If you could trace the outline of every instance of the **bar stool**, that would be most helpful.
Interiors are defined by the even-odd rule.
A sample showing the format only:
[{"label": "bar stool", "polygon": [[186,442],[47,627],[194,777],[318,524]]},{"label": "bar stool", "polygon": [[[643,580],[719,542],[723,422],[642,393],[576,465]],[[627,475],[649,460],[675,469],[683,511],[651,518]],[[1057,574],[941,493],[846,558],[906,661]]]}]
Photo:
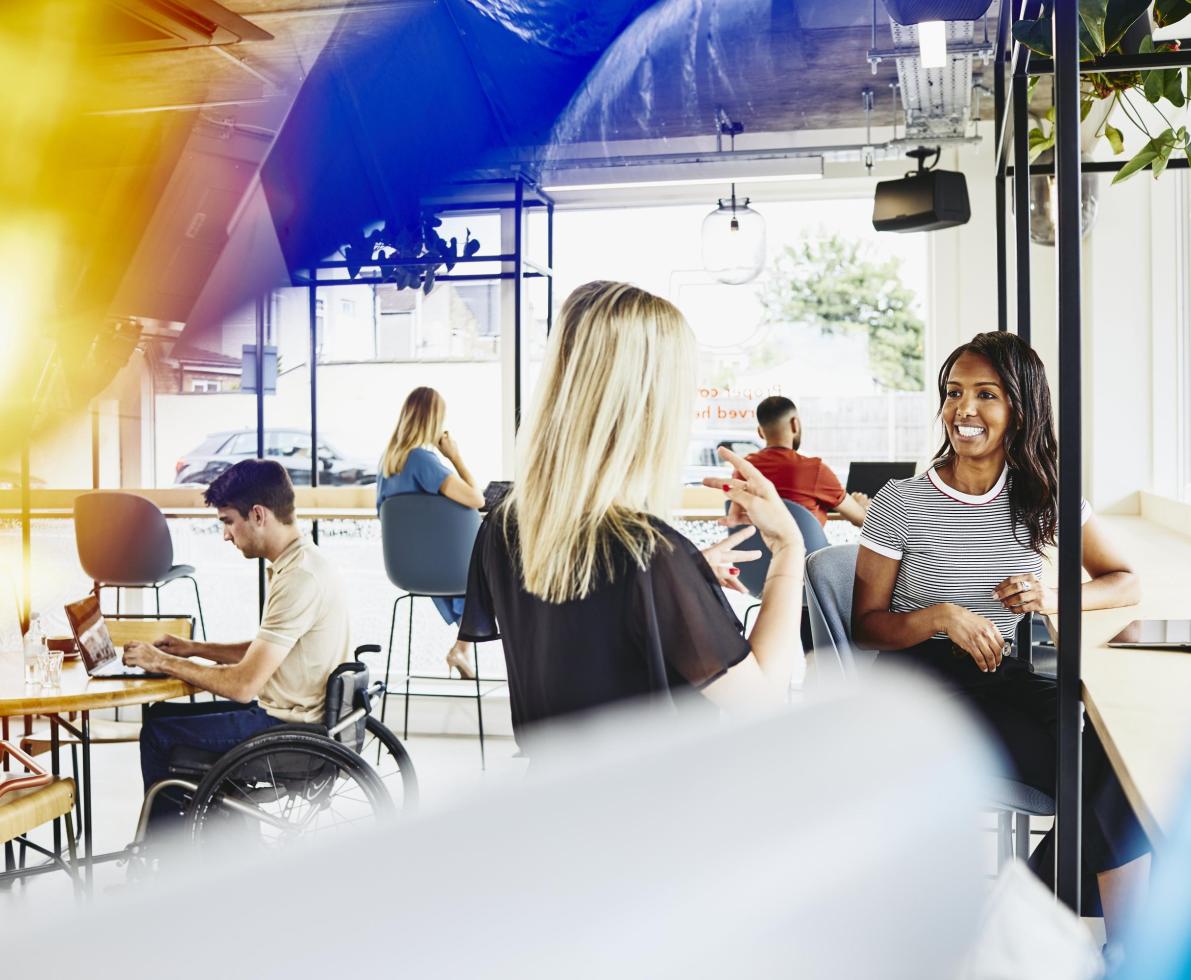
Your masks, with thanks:
[{"label": "bar stool", "polygon": [[481,520],[478,512],[437,494],[410,493],[389,497],[380,506],[380,517],[384,563],[389,580],[404,593],[394,601],[385,671],[386,697],[382,704],[381,719],[383,723],[389,688],[392,649],[398,605],[407,598],[410,602],[404,694],[405,698],[403,738],[408,738],[409,704],[411,697],[468,698],[476,701],[482,768],[486,766],[482,709],[482,698],[502,686],[504,681],[482,683],[477,655],[475,679],[473,691],[411,692],[411,680],[436,680],[459,684],[440,675],[412,674],[413,599],[421,597],[462,597],[466,592],[471,553]]},{"label": "bar stool", "polygon": [[116,613],[120,611],[120,590],[128,588],[154,589],[157,614],[161,612],[160,589],[172,581],[186,579],[191,580],[194,590],[200,628],[204,641],[206,634],[199,590],[192,565],[173,564],[173,546],[166,518],[157,506],[139,495],[117,491],[93,491],[77,496],[74,506],[74,521],[79,562],[86,574],[95,581],[96,597],[103,588],[116,588]]}]

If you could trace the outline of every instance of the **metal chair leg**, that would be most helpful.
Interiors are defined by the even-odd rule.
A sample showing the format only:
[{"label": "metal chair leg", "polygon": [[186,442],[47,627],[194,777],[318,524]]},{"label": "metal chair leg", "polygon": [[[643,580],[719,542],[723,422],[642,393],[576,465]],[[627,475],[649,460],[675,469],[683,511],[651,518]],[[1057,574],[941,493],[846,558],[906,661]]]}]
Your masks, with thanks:
[{"label": "metal chair leg", "polygon": [[391,659],[393,640],[395,629],[395,623],[398,605],[401,600],[401,595],[394,600],[392,609],[391,622],[384,676],[385,689],[382,697],[381,722],[384,723],[389,691],[388,689],[391,665]]},{"label": "metal chair leg", "polygon": [[760,608],[761,603],[755,603],[746,609],[743,622],[744,633],[747,635],[748,631],[749,619],[751,613]]},{"label": "metal chair leg", "polygon": [[412,631],[414,606],[413,595],[409,595],[409,620],[407,640],[407,661],[405,675],[405,693],[404,716],[403,738],[408,740],[408,729],[410,698],[410,680],[412,668]]},{"label": "metal chair leg", "polygon": [[155,609],[157,617],[160,618],[161,613],[160,602],[160,586],[155,584],[153,587],[155,594]]},{"label": "metal chair leg", "polygon": [[479,741],[481,756],[481,765],[482,771],[486,771],[486,761],[482,712],[482,696],[480,686],[480,675],[478,651],[478,645],[473,642],[473,661],[475,665],[475,679]]},{"label": "metal chair leg", "polygon": [[206,641],[207,637],[199,589],[197,581],[194,576],[183,576],[191,581],[194,589],[200,629],[202,633],[203,640]]},{"label": "metal chair leg", "polygon": [[77,841],[72,814],[68,811],[65,815],[65,821],[67,836],[67,841],[70,860],[68,864],[63,862],[68,874],[71,878],[76,897],[83,897],[83,883],[78,871],[77,846]]}]

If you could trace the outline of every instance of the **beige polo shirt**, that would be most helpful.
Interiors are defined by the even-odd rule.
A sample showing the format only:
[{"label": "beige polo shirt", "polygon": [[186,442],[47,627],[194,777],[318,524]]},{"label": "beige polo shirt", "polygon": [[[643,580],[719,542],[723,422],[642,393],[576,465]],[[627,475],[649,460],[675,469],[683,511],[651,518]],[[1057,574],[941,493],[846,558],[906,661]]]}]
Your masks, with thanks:
[{"label": "beige polo shirt", "polygon": [[258,694],[258,703],[272,716],[287,722],[322,723],[327,678],[336,666],[351,659],[351,650],[348,606],[342,580],[323,553],[307,537],[302,536],[283,551],[267,569],[268,587],[264,612],[257,636],[262,641],[284,648],[289,652]]}]

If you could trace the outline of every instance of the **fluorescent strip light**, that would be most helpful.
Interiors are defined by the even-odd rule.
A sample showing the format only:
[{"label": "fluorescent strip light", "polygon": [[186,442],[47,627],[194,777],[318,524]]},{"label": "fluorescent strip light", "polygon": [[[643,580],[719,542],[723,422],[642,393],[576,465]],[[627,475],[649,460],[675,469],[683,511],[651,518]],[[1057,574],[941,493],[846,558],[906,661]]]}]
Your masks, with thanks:
[{"label": "fluorescent strip light", "polygon": [[548,193],[556,192],[684,186],[818,179],[822,177],[822,157],[789,157],[772,159],[692,161],[688,163],[649,163],[599,167],[561,168],[543,173],[542,190]]},{"label": "fluorescent strip light", "polygon": [[947,63],[946,34],[945,22],[941,21],[924,21],[917,25],[920,50],[920,61],[923,68],[945,68]]}]

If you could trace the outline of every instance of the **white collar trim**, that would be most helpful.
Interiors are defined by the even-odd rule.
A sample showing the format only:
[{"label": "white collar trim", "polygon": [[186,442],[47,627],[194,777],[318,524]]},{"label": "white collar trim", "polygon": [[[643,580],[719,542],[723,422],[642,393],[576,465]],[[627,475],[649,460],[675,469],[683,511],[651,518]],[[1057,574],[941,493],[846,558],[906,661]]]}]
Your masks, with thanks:
[{"label": "white collar trim", "polygon": [[987,503],[997,497],[1004,488],[1007,481],[1008,471],[1008,466],[1006,465],[995,483],[986,493],[978,495],[967,494],[955,489],[944,482],[933,465],[927,472],[928,478],[937,489],[945,495],[965,504],[978,505]]}]

